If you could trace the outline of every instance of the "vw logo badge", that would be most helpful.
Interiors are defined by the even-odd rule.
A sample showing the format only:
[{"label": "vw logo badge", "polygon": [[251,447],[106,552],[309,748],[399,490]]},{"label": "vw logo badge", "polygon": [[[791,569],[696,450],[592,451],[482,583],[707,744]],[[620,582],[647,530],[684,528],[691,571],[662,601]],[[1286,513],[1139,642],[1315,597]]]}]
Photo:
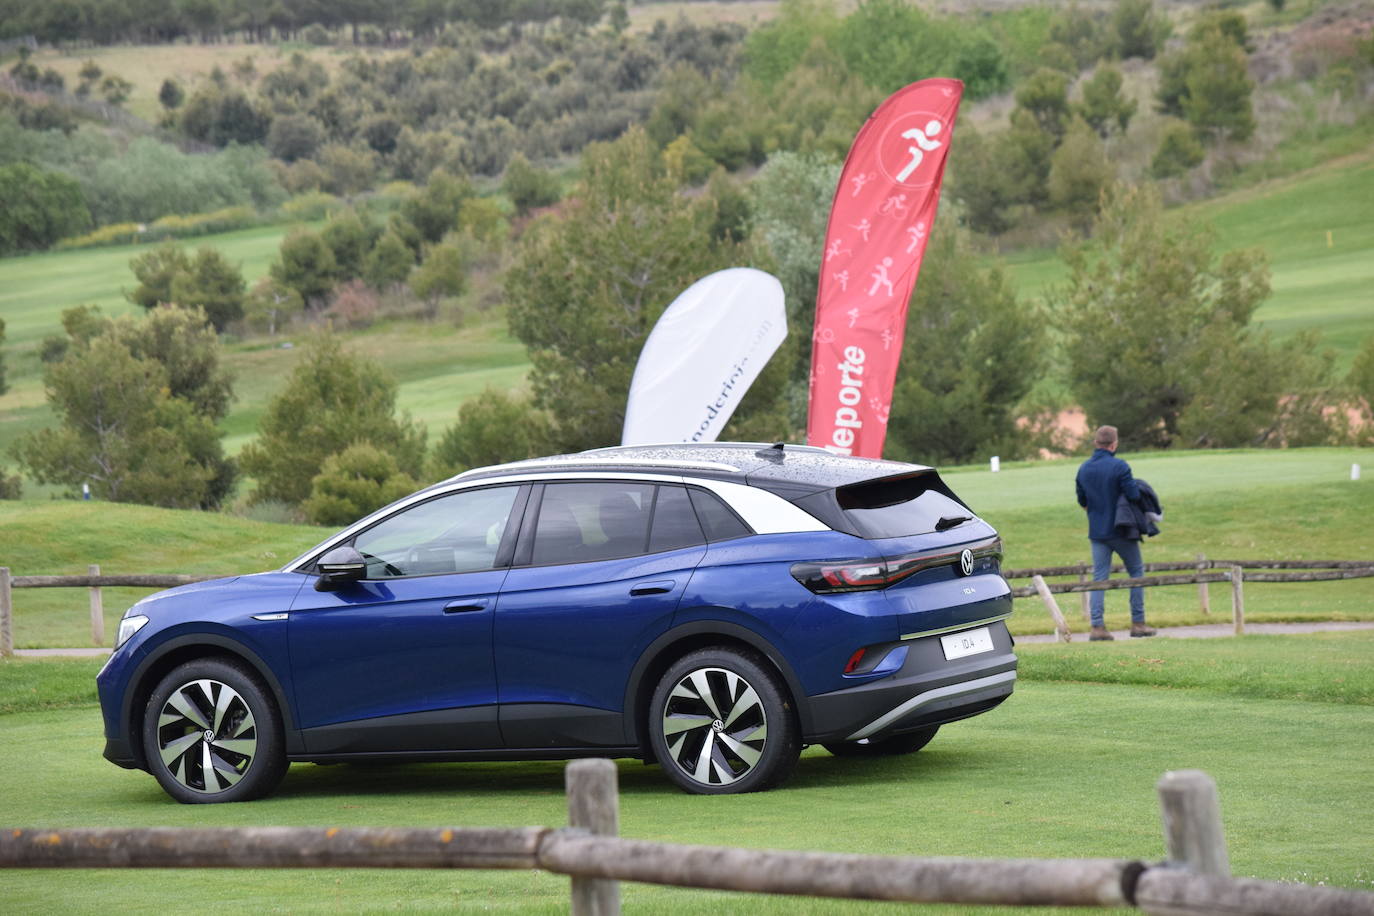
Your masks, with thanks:
[{"label": "vw logo badge", "polygon": [[972,551],[968,549],[964,549],[961,553],[959,558],[961,571],[964,576],[971,575],[974,564]]}]

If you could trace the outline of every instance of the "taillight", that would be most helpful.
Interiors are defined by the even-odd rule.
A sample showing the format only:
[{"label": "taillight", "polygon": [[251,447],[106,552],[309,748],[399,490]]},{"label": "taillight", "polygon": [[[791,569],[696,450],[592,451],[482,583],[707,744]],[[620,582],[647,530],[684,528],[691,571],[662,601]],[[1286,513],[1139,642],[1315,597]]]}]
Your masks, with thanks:
[{"label": "taillight", "polygon": [[[886,558],[858,560],[796,563],[790,568],[791,576],[814,593],[825,594],[883,589],[918,573],[935,567],[959,564],[961,551],[936,553],[915,553]],[[975,549],[975,557],[989,554],[999,556],[1002,548],[999,539]]]},{"label": "taillight", "polygon": [[853,673],[861,663],[866,652],[866,648],[860,648],[853,653],[843,669],[843,673],[847,675]]}]

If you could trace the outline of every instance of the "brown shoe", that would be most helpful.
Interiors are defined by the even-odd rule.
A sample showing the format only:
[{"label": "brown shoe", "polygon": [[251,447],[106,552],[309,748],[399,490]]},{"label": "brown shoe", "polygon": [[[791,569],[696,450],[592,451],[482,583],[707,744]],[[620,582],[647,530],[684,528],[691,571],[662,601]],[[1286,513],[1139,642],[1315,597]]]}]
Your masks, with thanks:
[{"label": "brown shoe", "polygon": [[1090,631],[1089,638],[1090,641],[1111,641],[1115,638],[1105,626],[1101,627],[1093,626]]},{"label": "brown shoe", "polygon": [[1156,635],[1157,630],[1142,623],[1132,623],[1130,631],[1130,637],[1151,637]]}]

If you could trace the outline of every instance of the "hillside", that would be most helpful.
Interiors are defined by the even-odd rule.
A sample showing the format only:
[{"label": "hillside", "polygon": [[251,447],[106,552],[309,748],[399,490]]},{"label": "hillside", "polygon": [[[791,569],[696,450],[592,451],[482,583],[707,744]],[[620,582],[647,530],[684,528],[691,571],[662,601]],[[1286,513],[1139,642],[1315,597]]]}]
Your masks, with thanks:
[{"label": "hillside", "polygon": [[[1368,204],[1374,201],[1374,151],[1366,151],[1291,176],[1176,209],[1173,214],[1180,220],[1214,225],[1218,252],[1255,246],[1265,251],[1271,264],[1273,293],[1255,316],[1281,338],[1308,329],[1318,330],[1325,344],[1337,350],[1340,367],[1347,368],[1360,343],[1374,332],[1374,221],[1370,221]],[[1065,277],[1065,265],[1054,250],[1023,251],[1006,259],[1021,294],[1040,297]]]}]

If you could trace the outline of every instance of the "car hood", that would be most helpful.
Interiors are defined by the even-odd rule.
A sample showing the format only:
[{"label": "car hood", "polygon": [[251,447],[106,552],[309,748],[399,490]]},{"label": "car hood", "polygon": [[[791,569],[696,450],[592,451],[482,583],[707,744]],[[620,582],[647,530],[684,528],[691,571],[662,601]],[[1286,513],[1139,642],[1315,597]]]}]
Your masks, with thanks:
[{"label": "car hood", "polygon": [[129,614],[143,614],[154,620],[164,621],[169,618],[192,617],[207,619],[219,616],[217,612],[230,611],[243,607],[285,610],[305,579],[300,573],[264,572],[255,574],[214,579],[171,588],[146,597],[130,608]]}]

